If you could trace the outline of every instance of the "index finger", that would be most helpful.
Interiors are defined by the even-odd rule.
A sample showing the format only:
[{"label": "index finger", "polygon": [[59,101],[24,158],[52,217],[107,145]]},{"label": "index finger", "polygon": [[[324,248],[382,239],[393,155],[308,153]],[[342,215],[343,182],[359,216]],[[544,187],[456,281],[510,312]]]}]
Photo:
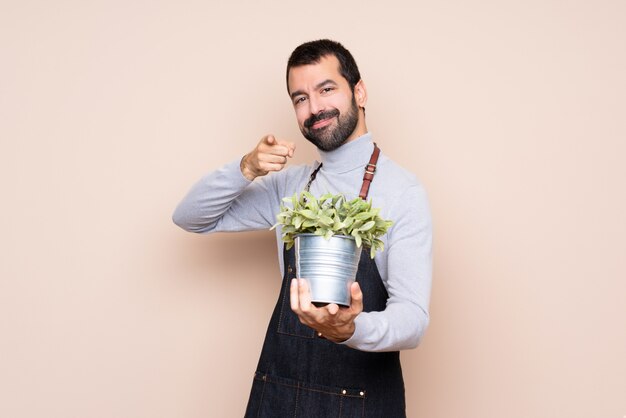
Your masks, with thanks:
[{"label": "index finger", "polygon": [[274,135],[269,134],[269,135],[264,136],[262,139],[262,141],[269,145],[273,145],[277,143],[277,141]]}]

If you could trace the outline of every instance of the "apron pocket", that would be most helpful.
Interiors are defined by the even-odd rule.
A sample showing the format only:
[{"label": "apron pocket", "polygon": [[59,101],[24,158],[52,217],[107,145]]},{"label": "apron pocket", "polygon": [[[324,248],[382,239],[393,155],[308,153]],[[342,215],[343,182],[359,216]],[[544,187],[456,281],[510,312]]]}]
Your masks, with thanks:
[{"label": "apron pocket", "polygon": [[366,394],[364,390],[349,388],[341,388],[300,382],[290,379],[266,375],[256,372],[251,395],[245,417],[278,418],[287,417],[320,418],[336,417],[343,418],[360,418],[364,416],[364,410]]},{"label": "apron pocket", "polygon": [[291,279],[295,277],[295,268],[289,265],[286,272],[287,278],[284,282],[281,298],[281,307],[277,333],[307,338],[315,338],[316,334],[315,330],[301,323],[297,315],[292,310],[290,304],[290,287]]}]

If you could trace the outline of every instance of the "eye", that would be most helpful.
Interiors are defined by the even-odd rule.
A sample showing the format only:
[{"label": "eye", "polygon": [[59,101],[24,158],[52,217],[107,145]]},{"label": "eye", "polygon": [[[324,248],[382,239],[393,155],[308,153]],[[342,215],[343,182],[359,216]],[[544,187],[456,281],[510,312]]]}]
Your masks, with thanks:
[{"label": "eye", "polygon": [[293,103],[295,104],[293,105],[297,105],[305,101],[306,99],[306,97],[302,96],[300,96],[296,98]]},{"label": "eye", "polygon": [[332,87],[326,87],[322,89],[322,93],[328,93],[335,89]]}]

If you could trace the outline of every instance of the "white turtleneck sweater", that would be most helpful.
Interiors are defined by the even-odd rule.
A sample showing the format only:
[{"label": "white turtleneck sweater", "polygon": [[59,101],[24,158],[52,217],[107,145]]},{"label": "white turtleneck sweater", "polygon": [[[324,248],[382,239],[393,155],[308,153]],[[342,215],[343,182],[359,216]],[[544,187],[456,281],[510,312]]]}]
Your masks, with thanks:
[{"label": "white turtleneck sweater", "polygon": [[[414,176],[393,162],[381,152],[368,197],[372,199],[374,207],[381,209],[380,216],[395,223],[382,238],[386,249],[376,254],[375,261],[389,296],[385,310],[381,312],[362,312],[355,320],[355,334],[342,344],[364,351],[393,351],[416,347],[429,322],[428,310],[431,286],[432,258],[432,230],[430,213],[425,190]],[[173,221],[187,231],[199,233],[230,232],[268,229],[276,222],[275,217],[280,210],[281,199],[303,190],[313,169],[319,164],[295,166],[250,181],[242,176],[238,159],[199,179],[175,210]],[[323,165],[311,187],[310,192],[318,197],[327,192],[344,194],[349,198],[358,196],[364,172],[373,150],[372,136],[368,133],[331,152],[319,151]],[[281,232],[278,227],[276,233],[281,274],[283,269]]]}]

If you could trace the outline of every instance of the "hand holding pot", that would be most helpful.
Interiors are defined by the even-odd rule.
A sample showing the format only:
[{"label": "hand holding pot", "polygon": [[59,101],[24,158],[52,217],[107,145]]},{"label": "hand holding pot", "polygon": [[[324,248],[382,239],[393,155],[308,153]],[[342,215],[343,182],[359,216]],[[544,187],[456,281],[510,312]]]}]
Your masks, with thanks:
[{"label": "hand holding pot", "polygon": [[291,308],[298,316],[302,323],[316,330],[320,336],[334,342],[340,342],[345,341],[351,337],[355,330],[354,320],[363,311],[363,295],[359,285],[356,281],[350,286],[351,298],[351,305],[348,307],[341,307],[333,303],[319,308],[312,304],[309,287],[305,279],[292,279],[290,290],[290,296]]}]

